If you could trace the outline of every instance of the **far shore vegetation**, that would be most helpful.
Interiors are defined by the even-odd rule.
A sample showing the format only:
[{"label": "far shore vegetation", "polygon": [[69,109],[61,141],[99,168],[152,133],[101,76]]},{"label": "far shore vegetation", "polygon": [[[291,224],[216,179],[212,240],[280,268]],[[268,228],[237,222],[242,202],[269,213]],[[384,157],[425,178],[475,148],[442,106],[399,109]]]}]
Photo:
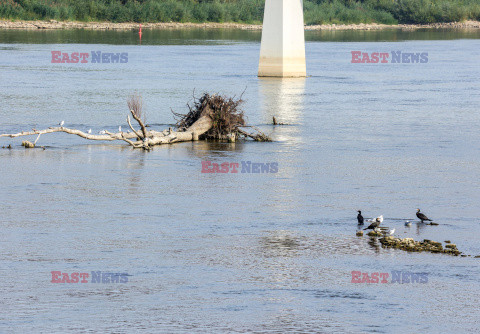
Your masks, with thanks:
[{"label": "far shore vegetation", "polygon": [[[262,22],[265,0],[0,0],[0,19],[13,20],[48,20],[73,21],[140,22],[192,22],[196,23],[211,22],[234,22],[252,24],[257,24]],[[324,0],[304,0],[305,23],[309,25],[322,24],[347,24],[370,23],[397,24],[424,24],[442,22],[458,22],[466,20],[475,20],[480,21],[480,0]]]}]

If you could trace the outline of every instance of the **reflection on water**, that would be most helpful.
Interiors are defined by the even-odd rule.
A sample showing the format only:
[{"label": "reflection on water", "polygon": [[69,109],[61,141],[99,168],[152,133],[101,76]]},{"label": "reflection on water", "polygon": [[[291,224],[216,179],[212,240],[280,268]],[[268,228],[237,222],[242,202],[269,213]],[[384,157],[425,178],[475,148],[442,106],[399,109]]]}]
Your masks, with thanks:
[{"label": "reflection on water", "polygon": [[273,124],[273,116],[278,123],[283,123],[287,125],[272,125],[265,130],[277,141],[282,143],[278,149],[284,152],[282,159],[278,161],[279,167],[283,181],[271,189],[270,200],[268,206],[273,210],[286,215],[292,214],[296,209],[303,196],[301,187],[291,186],[298,182],[297,178],[303,167],[307,163],[306,156],[298,153],[303,143],[303,134],[301,129],[298,125],[303,123],[305,87],[306,78],[259,78],[258,82],[260,111],[262,124]]},{"label": "reflection on water", "polygon": [[[263,120],[267,124],[272,124],[272,117],[276,118],[277,122],[289,124],[297,124],[302,122],[301,116],[304,109],[303,101],[305,92],[305,84],[306,78],[259,78],[259,88]],[[281,138],[281,140],[286,140],[287,138]]]},{"label": "reflection on water", "polygon": [[242,152],[245,144],[244,142],[240,141],[234,143],[219,141],[209,140],[211,141],[201,141],[189,143],[184,146],[186,149],[189,156],[197,159],[204,160],[209,160],[217,162],[239,162],[237,161],[231,161],[237,152],[237,154]]},{"label": "reflection on water", "polygon": [[[127,30],[123,31],[78,29],[72,30],[12,30],[0,29],[0,43],[62,44],[105,44],[128,45],[139,45],[138,29]],[[311,31],[307,29],[305,36],[306,42],[320,41],[357,42],[361,41],[368,42],[418,40],[476,39],[480,38],[480,31],[476,29],[427,29],[407,30],[397,29],[375,30],[317,30]],[[260,42],[261,36],[261,30],[217,29],[143,29],[141,45],[183,45],[228,44],[240,42]]]},{"label": "reflection on water", "polygon": [[[137,29],[119,31],[107,30],[92,30],[86,29],[64,30],[2,30],[0,32],[0,43],[21,43],[44,44],[105,44],[128,45],[140,45]],[[235,29],[161,29],[157,30],[143,29],[142,36],[141,45],[180,45],[229,44],[235,41],[250,42],[256,42],[260,40],[261,36],[261,31],[247,31]]]},{"label": "reflection on water", "polygon": [[129,184],[129,193],[133,193],[137,192],[140,187],[140,184],[142,180],[142,175],[144,174],[146,154],[143,150],[139,150],[139,154],[133,159],[129,160],[126,167],[128,171],[130,183]]},{"label": "reflection on water", "polygon": [[381,247],[377,237],[369,237],[368,242],[368,243],[375,252],[378,253],[380,252]]},{"label": "reflection on water", "polygon": [[444,40],[464,38],[465,39],[476,39],[480,38],[480,29],[417,29],[413,30],[393,29],[387,29],[383,30],[328,30],[306,31],[305,34],[306,41],[320,41],[363,42],[405,41],[408,40]]}]

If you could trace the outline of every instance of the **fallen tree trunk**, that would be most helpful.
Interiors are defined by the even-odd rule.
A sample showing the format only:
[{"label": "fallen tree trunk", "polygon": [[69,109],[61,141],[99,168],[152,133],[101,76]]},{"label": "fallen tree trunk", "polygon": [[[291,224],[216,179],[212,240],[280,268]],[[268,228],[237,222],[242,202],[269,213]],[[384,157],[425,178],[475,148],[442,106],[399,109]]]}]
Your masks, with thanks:
[{"label": "fallen tree trunk", "polygon": [[52,127],[42,130],[23,131],[15,134],[0,134],[0,137],[7,137],[14,138],[24,136],[38,135],[36,142],[23,146],[33,148],[41,135],[58,132],[62,132],[78,136],[88,140],[107,141],[123,140],[133,147],[149,150],[154,146],[158,145],[189,141],[196,141],[202,138],[209,139],[227,139],[234,142],[239,136],[248,137],[258,141],[270,141],[270,138],[256,129],[257,134],[250,134],[239,128],[245,126],[242,112],[236,109],[242,100],[226,99],[220,96],[204,94],[187,115],[173,114],[182,118],[177,122],[177,132],[170,128],[161,132],[148,129],[141,119],[141,101],[139,96],[133,96],[128,102],[131,114],[142,130],[138,131],[132,126],[129,114],[126,120],[132,132],[126,132],[120,131],[115,133],[104,130],[97,134],[86,133],[80,130],[64,127],[62,121],[60,127]]}]

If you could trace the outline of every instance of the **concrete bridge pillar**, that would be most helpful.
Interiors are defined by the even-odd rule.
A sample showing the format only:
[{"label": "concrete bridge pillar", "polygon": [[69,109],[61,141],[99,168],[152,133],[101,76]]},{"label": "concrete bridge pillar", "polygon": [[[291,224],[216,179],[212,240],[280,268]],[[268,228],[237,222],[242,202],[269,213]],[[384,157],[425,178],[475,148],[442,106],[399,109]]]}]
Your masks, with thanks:
[{"label": "concrete bridge pillar", "polygon": [[304,27],[303,12],[303,0],[266,0],[265,7],[263,24],[258,77],[306,77],[305,49]]}]

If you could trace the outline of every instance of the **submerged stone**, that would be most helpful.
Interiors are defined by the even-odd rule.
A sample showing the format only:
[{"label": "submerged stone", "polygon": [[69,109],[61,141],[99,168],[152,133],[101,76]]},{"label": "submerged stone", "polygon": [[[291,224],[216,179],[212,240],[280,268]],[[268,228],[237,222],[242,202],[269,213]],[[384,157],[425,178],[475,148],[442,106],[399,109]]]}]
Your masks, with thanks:
[{"label": "submerged stone", "polygon": [[379,240],[383,248],[395,248],[410,252],[421,252],[425,251],[433,253],[443,253],[457,256],[462,253],[457,249],[455,244],[449,244],[447,248],[443,250],[442,243],[429,240],[430,239],[424,239],[421,243],[420,241],[416,241],[412,238],[396,238],[392,236],[387,236]]},{"label": "submerged stone", "polygon": [[26,148],[34,148],[35,146],[36,145],[28,141],[22,141],[22,146],[24,146]]}]

